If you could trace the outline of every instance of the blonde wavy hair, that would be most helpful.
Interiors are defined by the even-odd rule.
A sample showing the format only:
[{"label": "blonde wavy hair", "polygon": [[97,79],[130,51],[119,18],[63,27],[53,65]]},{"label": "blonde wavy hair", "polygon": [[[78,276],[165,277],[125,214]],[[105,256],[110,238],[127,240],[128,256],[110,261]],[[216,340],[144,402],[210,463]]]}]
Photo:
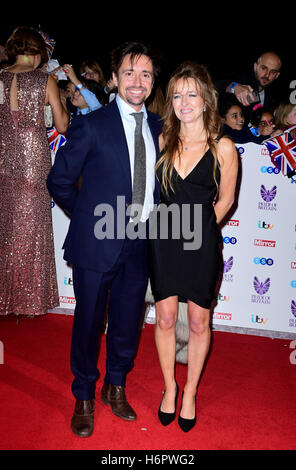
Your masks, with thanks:
[{"label": "blonde wavy hair", "polygon": [[221,134],[221,119],[218,112],[218,95],[211,78],[205,66],[196,63],[191,61],[186,61],[181,64],[173,74],[167,86],[166,97],[163,116],[163,127],[162,134],[164,143],[164,147],[161,156],[156,165],[156,171],[163,163],[162,178],[161,184],[168,195],[168,188],[174,191],[172,180],[172,176],[174,167],[174,160],[179,157],[183,149],[182,142],[180,138],[180,120],[176,117],[173,106],[173,95],[175,91],[177,82],[181,79],[187,80],[193,78],[196,82],[197,87],[204,102],[205,107],[204,116],[204,125],[207,135],[207,144],[214,156],[214,162],[213,175],[218,190],[218,185],[216,177],[216,170],[219,165],[217,157],[217,140]]},{"label": "blonde wavy hair", "polygon": [[289,127],[293,125],[287,121],[287,117],[294,108],[296,104],[292,104],[290,101],[286,100],[286,101],[281,102],[275,111],[274,115],[275,119],[275,123],[276,129],[284,129]]}]

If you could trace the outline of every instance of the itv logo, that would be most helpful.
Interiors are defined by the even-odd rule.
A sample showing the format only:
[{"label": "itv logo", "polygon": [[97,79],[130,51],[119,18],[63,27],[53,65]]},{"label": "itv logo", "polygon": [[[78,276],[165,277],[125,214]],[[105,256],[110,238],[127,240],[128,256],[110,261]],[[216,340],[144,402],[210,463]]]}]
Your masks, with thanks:
[{"label": "itv logo", "polygon": [[265,318],[258,316],[260,315],[256,315],[252,314],[251,319],[252,323],[261,324],[265,325],[267,323],[267,319],[263,319]]},{"label": "itv logo", "polygon": [[228,302],[230,300],[230,296],[226,296],[220,293],[219,293],[217,297],[217,300],[220,301],[224,301]]},{"label": "itv logo", "polygon": [[64,285],[73,286],[73,282],[72,278],[65,276],[64,279]]},{"label": "itv logo", "polygon": [[274,224],[269,224],[264,221],[260,222],[262,221],[260,219],[258,222],[258,228],[265,229],[272,229],[274,228]]}]

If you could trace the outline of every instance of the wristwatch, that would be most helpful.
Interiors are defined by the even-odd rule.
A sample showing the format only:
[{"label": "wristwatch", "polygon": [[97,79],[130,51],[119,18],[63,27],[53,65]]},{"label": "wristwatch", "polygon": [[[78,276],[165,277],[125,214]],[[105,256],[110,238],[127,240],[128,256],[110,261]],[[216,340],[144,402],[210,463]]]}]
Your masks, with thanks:
[{"label": "wristwatch", "polygon": [[232,92],[234,95],[234,90],[235,86],[239,83],[235,82],[232,82],[231,86],[230,87],[231,94]]}]

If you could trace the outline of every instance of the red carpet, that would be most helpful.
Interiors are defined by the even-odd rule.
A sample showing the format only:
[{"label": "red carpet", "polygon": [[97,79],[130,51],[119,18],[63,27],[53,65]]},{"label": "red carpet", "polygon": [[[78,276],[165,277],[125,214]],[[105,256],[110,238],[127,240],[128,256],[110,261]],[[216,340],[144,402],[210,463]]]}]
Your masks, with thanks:
[{"label": "red carpet", "polygon": [[[127,384],[127,396],[138,415],[137,422],[124,422],[112,414],[109,408],[100,402],[99,394],[104,374],[105,350],[105,336],[103,336],[99,365],[102,375],[98,382],[94,433],[89,439],[81,439],[73,435],[69,426],[74,404],[70,388],[72,377],[69,362],[72,317],[51,314],[45,317],[23,320],[17,325],[15,317],[0,318],[0,339],[4,344],[4,365],[0,365],[0,449],[5,450],[198,450],[294,450],[296,446],[296,365],[290,362],[290,341],[218,332],[213,332],[213,347],[199,388],[198,399],[198,419],[196,427],[189,434],[184,434],[177,425],[177,420],[166,429],[158,422],[157,411],[161,397],[162,379],[154,343],[153,325],[146,325],[142,333],[139,349],[134,368],[129,374]],[[177,364],[177,377],[180,387],[184,385],[187,367]]]}]

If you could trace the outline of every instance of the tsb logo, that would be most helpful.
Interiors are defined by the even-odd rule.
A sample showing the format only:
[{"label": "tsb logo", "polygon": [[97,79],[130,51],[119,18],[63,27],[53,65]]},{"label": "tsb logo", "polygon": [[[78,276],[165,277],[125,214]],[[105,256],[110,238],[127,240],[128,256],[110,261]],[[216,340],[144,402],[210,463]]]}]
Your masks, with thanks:
[{"label": "tsb logo", "polygon": [[235,237],[229,237],[227,236],[223,238],[224,243],[227,244],[236,244],[237,242],[237,238]]},{"label": "tsb logo", "polygon": [[262,173],[275,174],[279,174],[280,172],[280,170],[278,168],[270,166],[269,167],[265,166],[263,166],[261,167],[261,171]]},{"label": "tsb logo", "polygon": [[269,258],[268,259],[264,258],[255,257],[253,261],[254,261],[254,263],[258,265],[258,264],[271,266],[271,265],[275,264],[274,263],[273,259]]}]

